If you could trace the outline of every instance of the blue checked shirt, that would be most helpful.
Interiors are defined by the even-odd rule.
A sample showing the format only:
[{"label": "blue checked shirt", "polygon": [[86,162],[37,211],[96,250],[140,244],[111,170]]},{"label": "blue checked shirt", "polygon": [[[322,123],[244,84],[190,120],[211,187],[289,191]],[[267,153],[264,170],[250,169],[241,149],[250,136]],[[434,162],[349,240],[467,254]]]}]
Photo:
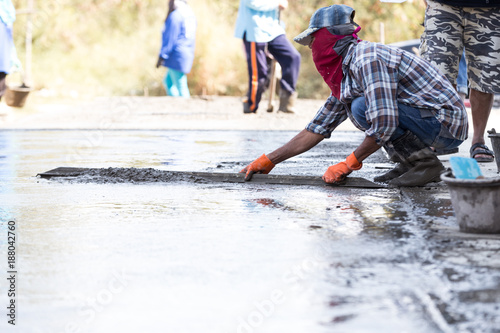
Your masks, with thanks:
[{"label": "blue checked shirt", "polygon": [[[343,62],[344,77],[341,86],[340,101],[333,96],[329,97],[313,119],[306,127],[308,131],[322,135],[326,138],[330,137],[335,128],[348,118],[352,121],[354,125],[368,136],[373,137],[378,144],[382,145],[388,141],[398,126],[398,103],[402,103],[420,110],[423,116],[434,116],[449,132],[453,138],[463,140],[467,138],[468,126],[466,110],[459,96],[449,81],[434,67],[422,59],[412,54],[393,47],[366,41],[362,41],[349,50]],[[363,128],[353,117],[350,110],[350,104],[355,98],[364,96],[367,104],[366,117],[369,128]]]}]

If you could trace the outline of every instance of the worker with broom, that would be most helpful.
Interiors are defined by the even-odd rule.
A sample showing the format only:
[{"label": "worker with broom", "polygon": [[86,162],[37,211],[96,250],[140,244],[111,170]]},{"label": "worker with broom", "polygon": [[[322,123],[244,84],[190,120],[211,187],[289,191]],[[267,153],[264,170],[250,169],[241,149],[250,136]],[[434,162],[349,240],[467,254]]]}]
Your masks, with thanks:
[{"label": "worker with broom", "polygon": [[249,78],[247,97],[243,103],[243,113],[248,114],[256,113],[264,91],[268,84],[268,69],[266,51],[271,54],[281,66],[282,74],[280,81],[280,102],[278,111],[291,114],[295,112],[295,102],[297,97],[296,84],[299,73],[301,57],[299,53],[286,38],[285,31],[280,22],[280,11],[288,8],[288,0],[240,0],[238,15],[236,20],[235,37],[242,39],[246,55]]},{"label": "worker with broom", "polygon": [[440,179],[440,174],[444,168],[441,162],[430,148],[449,149],[457,147],[467,138],[468,124],[466,110],[458,94],[447,78],[426,61],[406,51],[381,44],[360,40],[357,35],[361,28],[354,21],[355,9],[345,5],[333,5],[318,10],[314,13],[306,30],[294,38],[297,43],[311,47],[313,60],[317,69],[331,90],[331,94],[307,127],[284,145],[269,154],[263,155],[239,172],[246,173],[245,180],[251,180],[253,173],[268,173],[280,162],[307,151],[332,134],[336,127],[349,118],[358,129],[364,131],[365,137],[361,144],[343,161],[329,167],[323,176],[325,183],[340,182],[353,171],[361,169],[365,159],[383,146],[393,161],[398,163],[394,169],[373,179],[378,182],[386,182],[391,186],[421,186]]}]

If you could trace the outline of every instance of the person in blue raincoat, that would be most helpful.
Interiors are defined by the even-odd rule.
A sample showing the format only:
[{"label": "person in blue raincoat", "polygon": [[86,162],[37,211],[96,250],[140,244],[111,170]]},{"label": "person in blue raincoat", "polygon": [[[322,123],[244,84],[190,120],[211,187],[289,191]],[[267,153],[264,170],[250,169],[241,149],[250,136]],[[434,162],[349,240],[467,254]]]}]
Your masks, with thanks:
[{"label": "person in blue raincoat", "polygon": [[6,90],[6,76],[10,73],[12,68],[19,62],[17,59],[13,38],[13,31],[12,33],[13,24],[16,18],[15,8],[10,0],[0,0],[0,101]]},{"label": "person in blue raincoat", "polygon": [[191,71],[194,58],[196,25],[197,26],[196,18],[192,10],[188,5],[186,0],[169,0],[169,8],[162,34],[162,44],[156,67],[162,66],[167,67],[167,71],[164,80],[166,91],[169,96],[190,98],[186,75]]}]

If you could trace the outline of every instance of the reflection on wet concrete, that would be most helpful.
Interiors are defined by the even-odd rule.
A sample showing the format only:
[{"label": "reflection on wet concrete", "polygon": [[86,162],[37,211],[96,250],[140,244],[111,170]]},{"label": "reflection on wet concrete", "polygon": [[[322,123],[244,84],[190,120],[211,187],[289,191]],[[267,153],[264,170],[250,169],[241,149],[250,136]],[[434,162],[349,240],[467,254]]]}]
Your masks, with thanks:
[{"label": "reflection on wet concrete", "polygon": [[[137,331],[214,332],[497,332],[499,326],[500,240],[497,236],[465,235],[458,232],[446,188],[442,184],[420,189],[364,189],[253,184],[225,184],[174,181],[166,183],[102,182],[106,175],[94,175],[97,179],[87,182],[44,180],[34,175],[61,166],[101,168],[151,168],[164,170],[237,172],[253,158],[285,142],[295,134],[290,132],[105,131],[101,133],[72,131],[1,131],[0,137],[0,185],[0,234],[5,235],[5,221],[12,218],[19,224],[20,251],[18,257],[21,272],[19,286],[21,301],[19,328],[21,332],[133,332]],[[362,137],[343,133],[321,144],[310,152],[277,166],[273,174],[321,175],[328,166],[344,158]],[[356,175],[370,179],[381,171],[374,166],[388,162],[381,152],[372,157]],[[0,237],[1,254],[5,258],[5,237]],[[5,304],[6,296],[2,292],[0,304]],[[0,332],[7,328],[2,320]]]},{"label": "reflection on wet concrete", "polygon": [[250,202],[255,203],[264,207],[269,208],[275,209],[286,210],[291,209],[283,204],[283,203],[277,201],[271,198],[261,198],[257,199],[253,199],[248,202]]}]

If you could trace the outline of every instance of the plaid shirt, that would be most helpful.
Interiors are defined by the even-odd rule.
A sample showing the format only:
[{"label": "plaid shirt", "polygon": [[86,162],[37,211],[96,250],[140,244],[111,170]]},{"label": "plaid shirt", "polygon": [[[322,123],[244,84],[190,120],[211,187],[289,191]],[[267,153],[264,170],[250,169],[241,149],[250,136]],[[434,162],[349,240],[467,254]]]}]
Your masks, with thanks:
[{"label": "plaid shirt", "polygon": [[[467,139],[468,129],[467,113],[461,99],[452,85],[437,69],[424,60],[408,52],[381,44],[363,41],[349,49],[343,63],[344,77],[341,86],[340,101],[331,95],[306,128],[310,132],[317,133],[329,138],[336,127],[349,117],[356,127],[375,139],[378,144],[382,145],[388,141],[398,126],[398,102],[419,109],[423,116],[434,116],[443,126],[447,128],[453,138],[463,140]],[[370,128],[364,128],[356,122],[350,111],[350,104],[355,98],[365,96],[367,105],[366,118]]]}]

